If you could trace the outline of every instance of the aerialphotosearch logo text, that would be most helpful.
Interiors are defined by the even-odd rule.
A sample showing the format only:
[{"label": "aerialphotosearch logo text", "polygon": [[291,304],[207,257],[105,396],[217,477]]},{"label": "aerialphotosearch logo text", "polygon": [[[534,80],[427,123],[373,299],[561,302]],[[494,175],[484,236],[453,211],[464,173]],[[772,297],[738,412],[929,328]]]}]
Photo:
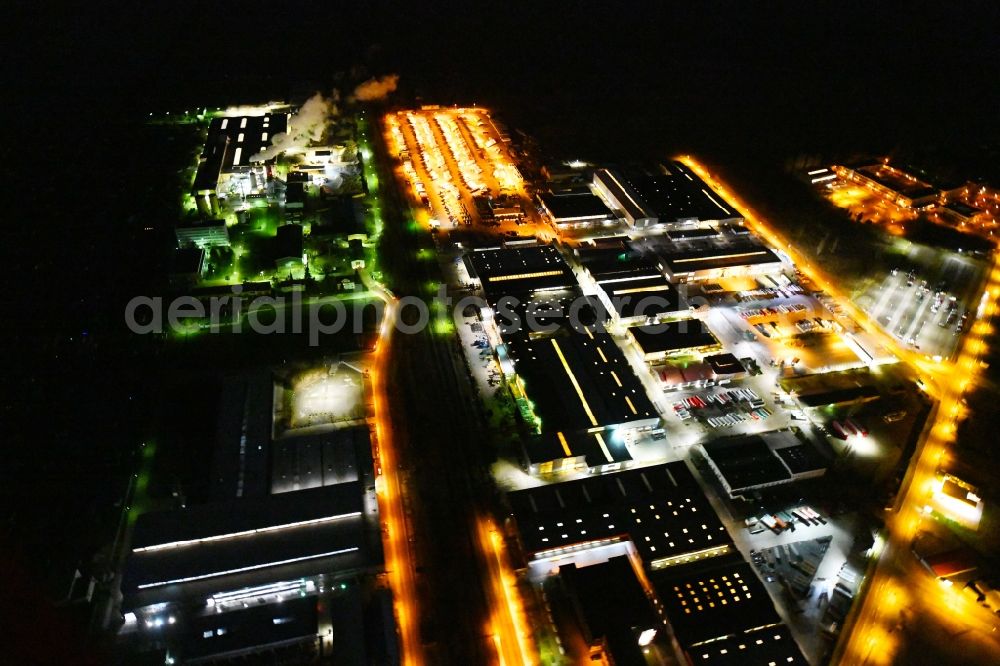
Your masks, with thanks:
[{"label": "aerialphotosearch logo text", "polygon": [[[383,321],[387,304],[371,293],[371,298],[330,296],[304,298],[300,292],[277,296],[266,295],[244,296],[242,286],[235,285],[231,293],[201,298],[184,296],[168,299],[157,296],[136,296],[127,303],[124,316],[128,329],[136,334],[190,333],[196,331],[211,333],[242,333],[248,331],[258,335],[307,334],[309,346],[318,346],[323,336],[346,332],[363,333],[365,318],[374,314],[375,321]],[[590,295],[561,299],[531,298],[524,300],[509,295],[500,297],[491,305],[483,296],[468,294],[456,299],[442,285],[431,299],[410,295],[394,299],[392,325],[402,334],[415,334],[425,329],[436,317],[448,317],[458,322],[472,309],[485,318],[492,313],[501,332],[505,335],[525,330],[531,333],[553,333],[564,325],[578,332],[609,316],[604,302]],[[700,294],[689,298],[685,285],[679,285],[676,303],[656,294],[615,296],[610,299],[610,306],[620,312],[628,309],[635,319],[642,320],[647,314],[652,322],[658,313],[694,311],[709,304]],[[659,323],[665,330],[669,323]]]}]

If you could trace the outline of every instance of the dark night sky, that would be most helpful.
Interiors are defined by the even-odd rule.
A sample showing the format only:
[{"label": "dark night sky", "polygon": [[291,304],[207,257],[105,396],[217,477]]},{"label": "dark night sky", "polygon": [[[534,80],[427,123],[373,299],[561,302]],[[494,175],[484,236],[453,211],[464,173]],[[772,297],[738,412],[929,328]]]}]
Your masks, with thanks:
[{"label": "dark night sky", "polygon": [[626,11],[620,2],[533,3],[520,12],[507,3],[410,3],[403,9],[378,3],[182,2],[125,4],[113,12],[107,2],[40,8],[33,2],[16,2],[2,22],[6,135],[0,147],[7,196],[3,246],[9,253],[6,312],[1,325],[17,385],[0,403],[9,460],[0,466],[19,482],[2,484],[3,528],[0,543],[25,540],[12,557],[27,565],[41,549],[73,548],[58,532],[102,500],[78,496],[76,477],[87,473],[92,483],[113,468],[114,448],[106,440],[129,439],[141,417],[143,357],[120,346],[120,300],[147,284],[146,251],[127,231],[139,225],[131,208],[146,195],[142,179],[157,170],[157,156],[141,154],[141,121],[149,112],[280,98],[391,72],[401,74],[400,97],[431,102],[477,102],[491,105],[558,155],[616,159],[662,157],[683,150],[774,163],[799,154],[929,152],[964,164],[970,175],[996,174],[1000,102],[997,3],[857,3],[688,2],[659,13]]},{"label": "dark night sky", "polygon": [[75,103],[101,111],[130,112],[233,99],[237,95],[278,96],[309,84],[328,84],[335,74],[361,65],[371,72],[399,71],[408,90],[433,100],[490,102],[526,124],[544,127],[554,118],[588,118],[587,126],[568,122],[574,134],[593,133],[572,142],[604,150],[603,142],[633,147],[660,141],[695,144],[712,139],[749,147],[774,146],[773,135],[780,137],[778,149],[906,143],[916,139],[967,142],[985,139],[999,106],[996,3],[911,3],[898,7],[890,3],[685,3],[670,11],[634,13],[615,2],[534,3],[519,13],[502,4],[411,3],[403,10],[374,3],[306,3],[284,11],[279,3],[190,3],[138,3],[113,14],[94,6],[33,20],[39,38],[33,48],[8,52],[8,68],[28,75],[23,102],[51,104],[58,112]]}]

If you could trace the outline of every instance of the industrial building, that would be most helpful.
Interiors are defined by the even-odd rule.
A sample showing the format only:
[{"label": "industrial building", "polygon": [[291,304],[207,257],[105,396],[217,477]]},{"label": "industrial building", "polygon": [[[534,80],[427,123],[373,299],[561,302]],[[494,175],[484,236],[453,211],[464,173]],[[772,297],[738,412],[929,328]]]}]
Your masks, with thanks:
[{"label": "industrial building", "polygon": [[785,267],[780,257],[771,249],[756,243],[741,242],[727,245],[711,245],[695,249],[672,252],[661,251],[660,255],[663,271],[668,278],[675,282],[690,282],[719,279],[727,277],[759,275],[781,271]]},{"label": "industrial building", "polygon": [[357,481],[292,493],[209,503],[176,510],[151,512],[140,515],[134,530],[123,585],[125,607],[130,610],[195,597],[205,597],[223,591],[333,572],[356,573],[382,561],[376,513],[365,500],[366,489]]},{"label": "industrial building", "polygon": [[750,566],[737,553],[652,573],[651,581],[675,636],[690,664],[723,664],[737,666],[775,664],[793,664],[804,665],[808,663],[780,619],[766,589]]},{"label": "industrial building", "polygon": [[192,196],[196,199],[199,210],[206,215],[219,215],[218,188],[221,175],[250,170],[252,157],[271,145],[274,135],[288,132],[288,114],[268,114],[254,116],[217,117],[212,120],[192,187]]},{"label": "industrial building", "polygon": [[884,163],[875,163],[856,167],[835,166],[834,171],[842,179],[858,183],[902,208],[913,209],[922,209],[930,207],[938,203],[941,197],[940,191],[930,184],[902,170]]},{"label": "industrial building", "polygon": [[544,426],[562,430],[585,430],[597,427],[608,428],[626,424],[638,427],[654,423],[657,419],[656,412],[617,344],[605,330],[594,327],[582,333],[561,329],[552,335],[510,339],[505,345],[520,382],[536,403],[536,411],[549,417],[543,420]]},{"label": "industrial building", "polygon": [[134,527],[122,582],[123,639],[135,655],[154,649],[178,664],[284,654],[292,661],[334,655],[345,663],[366,664],[374,660],[395,659],[395,641],[378,638],[393,635],[390,597],[365,589],[368,575],[380,572],[383,560],[381,534],[371,443],[368,425],[285,431],[272,441],[275,384],[271,374],[263,371],[229,380],[224,388],[210,498],[204,503],[141,514]]},{"label": "industrial building", "polygon": [[625,446],[621,445],[621,435],[616,434],[609,439],[601,432],[591,432],[584,430],[577,431],[548,431],[530,438],[523,444],[524,453],[529,473],[537,475],[557,474],[562,472],[583,471],[590,469],[601,472],[619,469],[631,463],[632,458]]},{"label": "industrial building", "polygon": [[318,219],[311,225],[310,236],[336,236],[345,238],[349,241],[354,240],[367,241],[368,237],[367,229],[364,221],[363,212],[355,197],[341,195],[327,199],[324,209],[318,212]]},{"label": "industrial building", "polygon": [[175,250],[171,257],[169,271],[169,281],[172,287],[193,287],[198,283],[206,268],[207,254],[205,250],[199,247],[183,247]]},{"label": "industrial building", "polygon": [[182,248],[193,247],[202,248],[220,246],[229,246],[230,242],[228,231],[225,221],[220,219],[212,219],[210,220],[191,220],[178,223],[175,227],[175,234],[178,246]]},{"label": "industrial building", "polygon": [[941,208],[942,213],[947,217],[961,224],[977,224],[988,219],[989,215],[985,210],[969,205],[961,201],[951,201]]},{"label": "industrial building", "polygon": [[566,289],[576,286],[576,281],[571,271],[557,249],[550,245],[536,245],[526,247],[481,249],[465,255],[464,260],[465,266],[473,282],[481,286],[488,300],[493,302],[503,295],[525,295],[538,291]]},{"label": "industrial building", "polygon": [[575,253],[583,268],[596,285],[598,297],[613,320],[624,325],[654,321],[664,317],[676,316],[687,310],[677,291],[652,261],[631,248],[623,239],[616,243],[608,243],[596,248],[578,248]]},{"label": "industrial building", "polygon": [[653,363],[674,355],[707,354],[718,351],[722,348],[718,338],[711,332],[703,321],[698,319],[682,319],[682,320],[643,326],[634,326],[627,329],[627,334],[636,345],[647,362]]},{"label": "industrial building", "polygon": [[619,211],[630,227],[640,229],[658,225],[667,229],[700,228],[710,224],[739,223],[743,218],[732,206],[718,197],[696,174],[679,162],[671,161],[650,169],[598,169],[594,176],[594,186],[615,209]]},{"label": "industrial building", "polygon": [[615,170],[609,169],[598,169],[594,174],[593,186],[600,194],[625,221],[632,229],[644,229],[655,225],[658,221],[655,211],[643,202],[640,195],[630,187],[622,174]]},{"label": "industrial building", "polygon": [[672,462],[520,490],[507,495],[517,527],[521,546],[529,561],[529,568],[537,566],[546,572],[554,559],[564,566],[579,556],[588,562],[634,551],[646,568],[652,570],[676,566],[733,552],[730,538],[684,462]]},{"label": "industrial building", "polygon": [[[547,575],[557,571],[554,584],[548,587],[547,599],[560,635],[583,637],[582,644],[567,640],[568,656],[575,662],[615,664],[644,664],[651,649],[663,655],[679,650],[682,663],[736,666],[808,663],[780,618],[768,593],[750,565],[733,548],[725,547],[708,554],[687,557],[668,566],[650,567],[648,561],[620,551],[616,544],[602,543],[584,551],[584,545],[567,549],[548,563]],[[602,519],[643,525],[650,517],[647,507],[602,511]],[[583,530],[570,510],[561,525],[532,525],[560,532]],[[698,530],[659,523],[655,530],[679,533],[681,538]],[[653,542],[652,535],[638,533],[639,543]],[[586,494],[603,490],[592,482]],[[577,490],[570,490],[567,502],[574,501]],[[668,504],[664,513],[678,514]]]},{"label": "industrial building", "polygon": [[661,644],[666,644],[663,619],[640,583],[629,559],[625,556],[616,556],[603,563],[582,567],[571,564],[560,566],[558,576],[558,587],[552,594],[559,605],[565,607],[565,612],[558,615],[567,617],[573,628],[567,627],[563,631],[575,631],[584,638],[588,651],[587,655],[570,655],[588,663],[608,663],[624,665],[645,663],[642,650],[659,637]]},{"label": "industrial building", "polygon": [[681,303],[680,296],[674,286],[658,273],[652,276],[609,277],[596,280],[598,296],[611,314],[614,320],[624,325],[657,321],[665,317],[675,317],[688,310]]},{"label": "industrial building", "polygon": [[549,192],[539,195],[538,200],[545,213],[556,227],[560,229],[568,229],[585,227],[604,222],[611,218],[611,212],[600,198],[589,192],[579,193],[556,193]]},{"label": "industrial building", "polygon": [[754,491],[795,481],[824,476],[826,469],[826,462],[810,444],[802,442],[791,431],[776,431],[759,435],[738,436],[709,441],[699,445],[705,459],[730,497],[743,496]]},{"label": "industrial building", "polygon": [[301,268],[304,262],[303,252],[304,246],[304,231],[302,226],[298,224],[286,224],[278,227],[275,238],[275,267],[280,270],[289,270]]}]

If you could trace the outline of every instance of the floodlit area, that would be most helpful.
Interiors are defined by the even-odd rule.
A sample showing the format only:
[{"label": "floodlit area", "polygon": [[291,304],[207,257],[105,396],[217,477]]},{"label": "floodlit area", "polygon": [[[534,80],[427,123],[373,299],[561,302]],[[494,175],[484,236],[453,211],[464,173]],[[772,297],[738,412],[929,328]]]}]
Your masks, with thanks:
[{"label": "floodlit area", "polygon": [[288,430],[318,426],[344,425],[364,418],[365,414],[363,374],[359,368],[351,363],[339,362],[323,367],[303,372],[295,376],[286,384],[280,385],[276,391],[276,423],[284,425]]},{"label": "floodlit area", "polygon": [[823,196],[836,206],[847,211],[855,221],[883,225],[890,233],[901,234],[906,223],[918,218],[916,212],[878,194],[871,189],[850,181],[838,179],[824,184],[820,189]]},{"label": "floodlit area", "polygon": [[941,251],[927,270],[894,270],[860,296],[856,302],[885,330],[902,344],[931,358],[947,358],[952,355],[963,332],[969,328],[972,314],[968,300],[970,289],[977,281],[981,269],[967,257]]},{"label": "floodlit area", "polygon": [[534,225],[542,222],[535,206],[526,193],[524,181],[507,143],[508,139],[487,111],[480,108],[448,108],[432,106],[389,114],[384,119],[386,142],[392,157],[397,160],[397,170],[418,212],[418,218],[430,228],[454,229],[464,227],[492,228],[499,231],[514,230],[520,234],[540,231]]}]

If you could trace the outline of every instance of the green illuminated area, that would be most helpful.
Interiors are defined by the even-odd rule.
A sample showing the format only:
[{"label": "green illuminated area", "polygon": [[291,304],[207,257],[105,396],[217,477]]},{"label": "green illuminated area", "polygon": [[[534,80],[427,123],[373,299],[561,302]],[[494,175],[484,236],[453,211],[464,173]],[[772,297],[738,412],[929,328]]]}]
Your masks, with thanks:
[{"label": "green illuminated area", "polygon": [[448,308],[440,301],[436,299],[431,302],[430,314],[432,323],[432,330],[436,335],[445,336],[452,336],[455,332],[455,323]]},{"label": "green illuminated area", "polygon": [[128,525],[131,527],[140,514],[151,509],[151,504],[149,489],[156,452],[156,443],[148,442],[141,445],[141,454],[139,469],[134,478],[133,484],[132,501],[126,508]]},{"label": "green illuminated area", "polygon": [[[256,180],[245,173],[223,173],[219,181],[216,200],[197,198],[190,192],[211,121],[214,117],[231,116],[238,110],[204,109],[194,111],[153,114],[147,122],[197,126],[199,144],[182,176],[187,183],[179,197],[185,225],[194,225],[220,219],[224,221],[227,238],[198,244],[205,252],[202,271],[193,281],[186,277],[185,288],[195,297],[202,290],[252,285],[253,292],[272,289],[270,296],[300,290],[306,300],[333,296],[350,299],[362,288],[358,270],[364,270],[378,281],[382,276],[377,248],[384,228],[383,216],[387,203],[375,168],[370,126],[364,115],[334,114],[327,118],[317,146],[337,155],[334,171],[309,165],[308,147],[278,154],[266,167],[256,167]],[[172,333],[177,339],[190,339],[206,329],[207,322],[193,322]],[[279,231],[290,225],[301,227],[301,245],[282,237],[296,233]],[[302,191],[294,206],[287,198],[291,183],[297,178]],[[421,260],[432,260],[433,252],[421,252]],[[255,109],[238,111],[253,115]],[[263,114],[271,107],[256,109]],[[206,204],[216,211],[206,211]]]}]

